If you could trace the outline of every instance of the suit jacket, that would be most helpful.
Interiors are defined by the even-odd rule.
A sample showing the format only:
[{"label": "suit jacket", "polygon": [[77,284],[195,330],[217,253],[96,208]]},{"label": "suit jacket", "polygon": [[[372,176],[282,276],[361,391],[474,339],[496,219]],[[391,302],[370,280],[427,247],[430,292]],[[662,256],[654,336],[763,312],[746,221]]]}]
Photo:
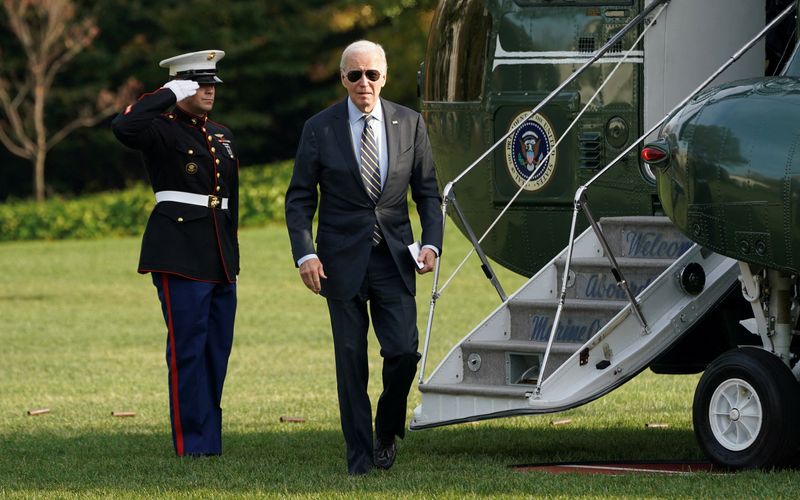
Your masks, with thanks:
[{"label": "suit jacket", "polygon": [[239,272],[238,221],[238,161],[233,142],[233,135],[229,129],[202,116],[191,115],[178,108],[168,111],[177,101],[172,90],[162,88],[153,93],[146,94],[116,117],[112,123],[112,130],[122,143],[142,152],[153,191],[180,191],[204,195],[215,195],[229,199],[227,210],[168,201],[155,204],[144,232],[138,269],[140,273],[153,272],[164,272],[204,281],[234,283]]},{"label": "suit jacket", "polygon": [[[317,253],[329,279],[322,279],[322,294],[329,298],[348,299],[357,294],[364,278],[372,246],[371,236],[375,222],[379,224],[405,287],[415,295],[415,264],[407,248],[414,240],[409,219],[407,195],[409,188],[421,220],[423,245],[442,246],[442,226],[441,201],[436,180],[431,150],[424,122],[419,112],[382,99],[388,154],[388,170],[386,179],[377,203],[373,203],[364,186],[350,133],[346,99],[311,117],[304,126],[295,161],[293,174],[286,196],[286,219],[295,263],[305,255]],[[312,220],[318,207],[319,213],[316,241],[312,235]]]}]

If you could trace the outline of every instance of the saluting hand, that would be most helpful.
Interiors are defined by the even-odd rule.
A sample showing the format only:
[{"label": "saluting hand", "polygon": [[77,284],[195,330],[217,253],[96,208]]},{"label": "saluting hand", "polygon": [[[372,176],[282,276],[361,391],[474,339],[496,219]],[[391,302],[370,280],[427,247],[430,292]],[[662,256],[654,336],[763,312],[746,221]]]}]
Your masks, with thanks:
[{"label": "saluting hand", "polygon": [[192,80],[172,80],[164,84],[162,88],[168,88],[175,94],[177,101],[175,102],[179,102],[189,97],[195,95],[199,88],[199,84]]},{"label": "saluting hand", "polygon": [[300,264],[299,271],[303,282],[310,290],[316,294],[319,294],[321,290],[321,279],[327,279],[321,261],[317,258],[312,258]]}]

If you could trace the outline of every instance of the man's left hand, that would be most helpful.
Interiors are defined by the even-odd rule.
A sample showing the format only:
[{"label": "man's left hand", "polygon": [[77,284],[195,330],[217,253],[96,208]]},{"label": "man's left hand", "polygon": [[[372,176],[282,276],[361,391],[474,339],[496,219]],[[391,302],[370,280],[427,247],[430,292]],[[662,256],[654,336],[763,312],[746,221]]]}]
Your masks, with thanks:
[{"label": "man's left hand", "polygon": [[437,257],[435,252],[430,248],[424,248],[419,252],[418,262],[425,264],[422,268],[417,267],[417,274],[424,274],[429,272],[433,270],[435,263]]}]

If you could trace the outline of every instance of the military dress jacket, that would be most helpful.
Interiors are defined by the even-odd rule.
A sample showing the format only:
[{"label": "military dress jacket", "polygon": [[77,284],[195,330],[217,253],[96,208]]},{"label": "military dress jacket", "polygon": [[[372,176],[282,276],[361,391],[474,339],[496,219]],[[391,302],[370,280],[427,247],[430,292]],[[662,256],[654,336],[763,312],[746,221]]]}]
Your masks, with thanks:
[{"label": "military dress jacket", "polygon": [[[194,115],[177,107],[169,111],[176,103],[176,97],[170,89],[162,88],[152,93],[143,95],[137,102],[129,106],[112,121],[112,130],[120,142],[143,153],[146,168],[154,192],[175,191],[207,196],[209,201],[207,207],[173,201],[160,201],[153,209],[144,232],[138,269],[139,273],[158,272],[174,274],[201,281],[234,283],[239,272],[238,221],[238,161],[231,130],[202,116]],[[227,198],[227,209],[222,208],[221,198]]]}]

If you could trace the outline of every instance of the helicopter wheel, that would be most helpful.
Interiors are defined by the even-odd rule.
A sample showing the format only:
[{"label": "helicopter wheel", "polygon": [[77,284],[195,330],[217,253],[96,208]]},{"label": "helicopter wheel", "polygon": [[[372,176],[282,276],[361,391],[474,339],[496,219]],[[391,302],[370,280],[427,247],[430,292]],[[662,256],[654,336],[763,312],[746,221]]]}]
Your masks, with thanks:
[{"label": "helicopter wheel", "polygon": [[745,347],[729,351],[721,355],[708,366],[700,380],[695,393],[693,405],[693,421],[696,438],[702,450],[715,464],[735,469],[760,468],[787,465],[794,456],[800,442],[800,427],[797,420],[800,415],[800,387],[788,367],[776,356],[762,349],[751,347]]}]

